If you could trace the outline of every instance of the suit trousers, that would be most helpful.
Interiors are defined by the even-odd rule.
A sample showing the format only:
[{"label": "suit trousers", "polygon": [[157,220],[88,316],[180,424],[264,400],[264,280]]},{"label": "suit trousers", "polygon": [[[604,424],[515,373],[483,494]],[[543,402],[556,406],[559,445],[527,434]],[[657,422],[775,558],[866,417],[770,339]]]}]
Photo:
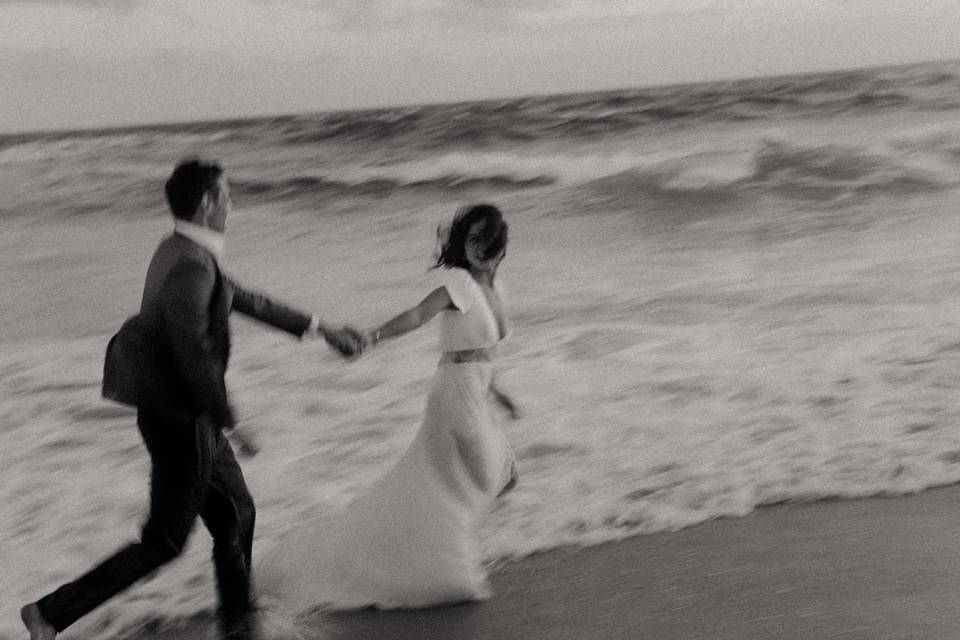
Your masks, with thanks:
[{"label": "suit trousers", "polygon": [[250,574],[255,512],[254,504],[230,445],[220,430],[206,418],[173,418],[139,408],[137,422],[151,459],[150,510],[139,541],[123,548],[75,581],[64,585],[38,602],[41,614],[59,632],[110,598],[181,554],[198,515],[213,538],[213,556],[219,600],[219,617],[224,638],[252,638],[253,622]]}]

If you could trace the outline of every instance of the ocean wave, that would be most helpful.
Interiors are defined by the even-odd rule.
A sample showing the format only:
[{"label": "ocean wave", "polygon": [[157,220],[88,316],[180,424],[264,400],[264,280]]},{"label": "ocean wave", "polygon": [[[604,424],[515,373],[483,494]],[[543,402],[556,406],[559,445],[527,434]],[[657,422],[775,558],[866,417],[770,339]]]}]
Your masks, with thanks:
[{"label": "ocean wave", "polygon": [[302,175],[265,180],[241,177],[231,180],[236,193],[257,197],[293,198],[319,193],[328,193],[341,196],[354,195],[387,195],[404,190],[446,191],[479,188],[506,190],[548,186],[555,183],[557,179],[554,175],[538,171],[521,163],[512,165],[508,162],[489,160],[484,164],[481,157],[473,158],[457,155],[430,161],[409,162],[391,166],[341,169],[328,175]]},{"label": "ocean wave", "polygon": [[[493,193],[542,188],[573,189],[584,187],[601,202],[616,199],[709,196],[719,201],[763,195],[817,203],[834,202],[844,198],[907,194],[951,188],[960,184],[960,127],[931,126],[898,132],[868,145],[852,141],[815,142],[790,133],[762,134],[751,140],[707,143],[662,151],[624,148],[606,153],[524,153],[516,144],[501,151],[461,151],[438,154],[412,154],[404,161],[358,165],[313,161],[309,170],[300,162],[262,173],[260,165],[248,165],[230,173],[236,196],[254,200],[300,200],[318,196],[383,198],[401,194],[459,193],[469,189]],[[117,162],[49,174],[33,188],[12,196],[20,215],[35,211],[77,214],[163,208],[162,173]]]},{"label": "ocean wave", "polygon": [[842,144],[815,144],[779,139],[765,139],[757,151],[754,160],[754,174],[750,182],[752,186],[803,199],[823,200],[851,194],[865,195],[879,193],[902,194],[919,191],[944,189],[960,184],[960,177],[955,168],[931,158],[918,158],[899,153],[892,147],[869,148]]},{"label": "ocean wave", "polygon": [[176,157],[186,148],[198,147],[226,140],[235,135],[234,131],[219,126],[212,130],[194,133],[183,131],[172,131],[161,128],[132,130],[119,132],[107,131],[78,132],[69,134],[45,134],[37,136],[16,136],[0,137],[0,166],[69,161],[89,158],[102,159],[112,154],[170,152]]},{"label": "ocean wave", "polygon": [[15,141],[10,139],[4,144],[0,140],[0,165],[37,162],[42,161],[56,161],[73,159],[87,154],[104,152],[112,149],[136,146],[146,139],[142,134],[121,134],[119,135],[77,135],[61,137],[31,139]]},{"label": "ocean wave", "polygon": [[953,187],[960,183],[960,130],[932,129],[892,138],[869,147],[850,143],[815,143],[784,135],[763,135],[745,147],[696,147],[667,152],[619,151],[610,153],[537,155],[512,152],[456,152],[390,164],[358,167],[340,166],[321,173],[281,176],[271,179],[241,177],[233,180],[238,192],[247,196],[293,198],[314,194],[385,196],[404,191],[453,191],[465,189],[511,190],[532,188],[589,186],[595,191],[629,189],[655,195],[709,194],[735,196],[761,193],[820,202],[848,195],[902,194]]},{"label": "ocean wave", "polygon": [[589,93],[376,110],[327,113],[301,118],[293,128],[286,119],[280,139],[292,145],[332,141],[394,143],[429,149],[457,146],[482,146],[503,142],[549,138],[590,139],[616,133],[625,133],[656,125],[665,126],[750,119],[770,119],[843,112],[867,113],[897,108],[940,109],[956,103],[955,97],[960,85],[960,65],[951,63],[753,79]]},{"label": "ocean wave", "polygon": [[168,151],[230,142],[260,147],[369,144],[422,151],[488,147],[509,143],[546,140],[595,140],[609,135],[624,134],[655,126],[675,128],[705,123],[768,120],[845,113],[865,114],[889,110],[940,110],[960,107],[956,98],[960,87],[960,62],[945,63],[644,88],[562,95],[307,114],[254,119],[178,124],[97,131],[0,136],[0,163],[74,158],[79,155],[103,153],[113,150]]},{"label": "ocean wave", "polygon": [[956,96],[960,86],[960,66],[956,62],[939,64],[764,78],[587,93],[348,111],[338,111],[255,119],[167,125],[94,132],[0,137],[0,161],[38,157],[69,157],[73,154],[107,148],[164,144],[186,146],[225,142],[253,145],[307,145],[371,143],[423,150],[488,146],[512,142],[551,139],[590,140],[617,133],[628,133],[652,126],[680,126],[711,122],[773,119],[843,112],[867,113],[892,109],[938,110],[957,107]]},{"label": "ocean wave", "polygon": [[601,160],[593,159],[594,169],[605,167],[609,172],[586,181],[592,189],[608,195],[650,196],[711,195],[719,197],[745,197],[765,194],[783,198],[821,202],[853,197],[900,195],[951,188],[960,184],[960,133],[931,132],[922,136],[893,140],[889,143],[871,147],[840,143],[822,144],[775,136],[761,136],[750,149],[702,150],[666,155]]},{"label": "ocean wave", "polygon": [[[0,137],[0,167],[4,167],[6,200],[0,207],[0,216],[118,211],[164,207],[161,186],[173,160],[198,150],[224,161],[239,196],[290,199],[315,195],[385,197],[403,193],[456,193],[466,189],[492,191],[589,186],[591,193],[623,198],[698,195],[736,198],[761,194],[816,203],[850,197],[906,194],[954,187],[960,177],[960,127],[941,124],[894,133],[864,136],[869,119],[856,120],[886,110],[955,108],[960,87],[960,62],[929,65],[567,95],[132,128],[92,132],[51,133]],[[840,112],[859,130],[818,143],[798,132],[815,126],[818,116],[835,117]],[[705,141],[689,136],[701,122],[773,121],[787,133],[772,135],[744,132],[745,127],[709,127],[712,137]],[[668,151],[651,151],[649,145],[629,147],[630,133],[655,124],[653,137],[674,136]]]},{"label": "ocean wave", "polygon": [[953,156],[960,156],[960,126],[928,125],[930,126],[917,127],[902,131],[890,136],[887,142],[891,147],[905,153],[938,154],[947,154]]},{"label": "ocean wave", "polygon": [[322,174],[307,174],[269,179],[238,177],[231,180],[236,192],[248,196],[293,198],[318,193],[328,193],[338,195],[385,195],[400,191],[446,191],[472,188],[506,190],[601,183],[607,178],[627,176],[643,176],[664,191],[715,191],[737,184],[750,177],[749,167],[716,160],[711,151],[678,154],[627,152],[587,155],[531,155],[503,152],[448,153],[437,157],[379,166],[341,167]]},{"label": "ocean wave", "polygon": [[519,180],[510,176],[495,176],[476,177],[448,174],[429,179],[404,182],[391,179],[372,178],[358,183],[326,179],[320,176],[301,176],[273,181],[261,180],[241,180],[232,182],[237,193],[252,196],[265,196],[283,198],[292,198],[313,193],[333,193],[337,195],[387,195],[404,189],[445,190],[486,187],[500,189],[520,188],[550,184],[551,180],[545,177],[528,180]]},{"label": "ocean wave", "polygon": [[365,140],[380,140],[419,130],[421,123],[420,108],[400,108],[399,109],[356,112],[336,112],[328,114],[322,114],[293,126],[288,127],[281,137],[282,142],[290,144],[304,144],[338,139],[346,141]]}]

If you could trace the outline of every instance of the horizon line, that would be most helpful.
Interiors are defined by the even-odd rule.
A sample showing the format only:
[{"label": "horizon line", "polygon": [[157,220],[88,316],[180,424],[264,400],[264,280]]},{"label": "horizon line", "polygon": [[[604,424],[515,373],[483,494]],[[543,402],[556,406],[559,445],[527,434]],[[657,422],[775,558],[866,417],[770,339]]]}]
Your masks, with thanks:
[{"label": "horizon line", "polygon": [[116,133],[145,129],[166,129],[187,126],[198,126],[228,123],[253,122],[267,119],[309,116],[330,113],[357,113],[408,108],[416,108],[490,102],[508,101],[559,96],[573,96],[609,93],[621,91],[678,87],[782,78],[794,78],[816,75],[915,67],[933,64],[960,62],[960,58],[943,58],[939,59],[926,59],[909,62],[809,70],[748,76],[729,76],[680,82],[669,82],[640,85],[599,88],[542,93],[504,95],[419,103],[414,102],[376,106],[353,106],[281,113],[253,113],[188,120],[131,122],[113,125],[99,125],[59,128],[45,128],[4,132],[0,130],[0,141],[12,138],[75,135],[92,135]]}]

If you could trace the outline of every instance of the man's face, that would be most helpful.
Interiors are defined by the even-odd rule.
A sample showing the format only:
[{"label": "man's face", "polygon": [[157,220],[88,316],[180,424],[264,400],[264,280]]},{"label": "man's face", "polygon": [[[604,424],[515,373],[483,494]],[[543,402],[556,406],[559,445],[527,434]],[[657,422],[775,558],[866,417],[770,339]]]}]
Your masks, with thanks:
[{"label": "man's face", "polygon": [[205,211],[203,224],[209,228],[220,233],[224,232],[225,228],[226,219],[232,208],[232,201],[230,195],[230,190],[228,181],[225,175],[221,175],[218,181],[218,187],[215,194],[213,193],[209,194],[210,200],[209,200]]}]

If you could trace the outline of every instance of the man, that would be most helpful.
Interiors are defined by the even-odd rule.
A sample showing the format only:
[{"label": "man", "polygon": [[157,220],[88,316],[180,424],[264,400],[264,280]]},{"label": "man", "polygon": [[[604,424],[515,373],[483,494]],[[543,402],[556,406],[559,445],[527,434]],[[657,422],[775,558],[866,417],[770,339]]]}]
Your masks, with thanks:
[{"label": "man", "polygon": [[257,637],[250,583],[251,555],[255,515],[254,504],[225,433],[237,425],[223,383],[230,349],[228,314],[233,309],[299,337],[321,335],[345,357],[357,355],[362,347],[359,334],[351,328],[336,330],[312,317],[240,287],[220,271],[219,262],[226,219],[231,209],[229,186],[220,165],[191,160],[178,164],[164,187],[176,230],[157,247],[147,272],[139,315],[130,318],[108,345],[103,384],[104,396],[137,406],[137,423],[151,458],[150,512],[139,542],[126,546],[85,575],[20,610],[32,640],[48,640],[99,605],[179,555],[198,516],[212,535],[222,637],[233,640]]}]

